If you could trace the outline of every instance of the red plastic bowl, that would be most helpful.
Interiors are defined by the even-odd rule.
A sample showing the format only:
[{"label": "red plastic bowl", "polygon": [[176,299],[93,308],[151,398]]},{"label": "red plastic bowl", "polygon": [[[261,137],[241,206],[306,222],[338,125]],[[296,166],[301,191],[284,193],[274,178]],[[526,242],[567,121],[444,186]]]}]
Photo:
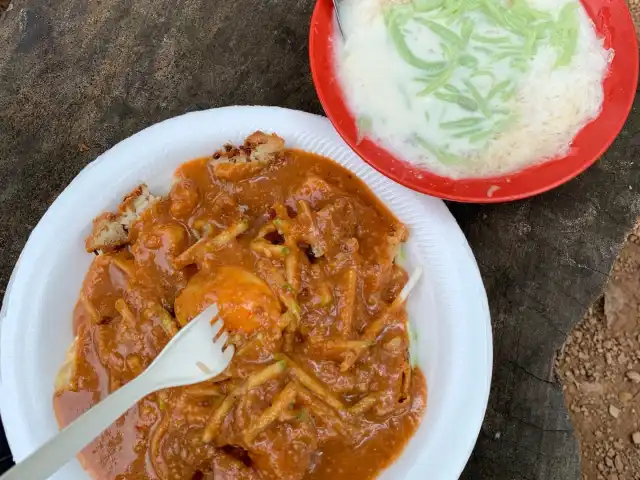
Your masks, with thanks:
[{"label": "red plastic bowl", "polygon": [[333,47],[334,22],[332,0],[317,0],[311,22],[309,49],[312,74],[316,90],[324,110],[338,132],[356,153],[374,168],[390,178],[414,190],[445,199],[464,202],[489,203],[521,199],[547,191],[572,179],[593,164],[608,148],[622,128],[632,106],[638,79],[638,45],[632,18],[624,0],[581,0],[606,46],[614,49],[614,56],[604,83],[604,103],[600,115],[580,131],[573,141],[571,151],[566,157],[551,160],[507,175],[485,178],[452,179],[438,175],[417,167],[396,157],[367,138],[359,143],[355,119],[346,104],[335,71]]}]

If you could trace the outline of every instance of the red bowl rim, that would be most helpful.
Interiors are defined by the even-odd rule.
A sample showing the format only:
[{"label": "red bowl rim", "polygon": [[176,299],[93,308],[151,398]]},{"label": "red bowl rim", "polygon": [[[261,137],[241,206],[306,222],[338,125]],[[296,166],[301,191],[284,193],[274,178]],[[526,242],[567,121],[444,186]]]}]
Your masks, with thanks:
[{"label": "red bowl rim", "polygon": [[624,0],[580,0],[594,23],[598,34],[605,38],[605,47],[614,49],[614,55],[604,82],[605,97],[600,114],[580,131],[573,140],[571,150],[567,156],[543,162],[512,173],[493,177],[452,179],[419,168],[399,159],[367,138],[359,142],[353,115],[349,111],[334,73],[331,43],[334,26],[332,0],[317,0],[311,19],[309,42],[309,51],[312,79],[321,104],[334,127],[347,144],[366,162],[381,173],[399,183],[416,191],[451,201],[479,203],[494,203],[522,199],[545,192],[571,180],[595,163],[609,147],[622,129],[632,107],[638,81],[638,43],[632,18]]}]

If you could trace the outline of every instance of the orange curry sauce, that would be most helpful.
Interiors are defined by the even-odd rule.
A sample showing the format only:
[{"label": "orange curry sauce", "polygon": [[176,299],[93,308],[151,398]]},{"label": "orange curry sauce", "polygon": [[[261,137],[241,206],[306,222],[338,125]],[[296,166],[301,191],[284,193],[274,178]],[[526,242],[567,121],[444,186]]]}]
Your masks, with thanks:
[{"label": "orange curry sauce", "polygon": [[373,478],[397,457],[420,422],[426,403],[426,385],[422,372],[409,366],[405,306],[392,303],[408,279],[405,271],[393,262],[400,244],[406,239],[406,230],[357,177],[327,158],[291,149],[280,151],[273,161],[236,178],[216,176],[207,157],[181,165],[170,194],[150,205],[128,230],[128,243],[96,256],[86,276],[74,315],[76,340],[70,352],[62,385],[58,385],[53,405],[62,427],[145,369],[179,328],[212,302],[217,302],[237,352],[230,367],[213,381],[157,392],[143,399],[83,451],[79,459],[95,479],[303,479],[332,480]]}]

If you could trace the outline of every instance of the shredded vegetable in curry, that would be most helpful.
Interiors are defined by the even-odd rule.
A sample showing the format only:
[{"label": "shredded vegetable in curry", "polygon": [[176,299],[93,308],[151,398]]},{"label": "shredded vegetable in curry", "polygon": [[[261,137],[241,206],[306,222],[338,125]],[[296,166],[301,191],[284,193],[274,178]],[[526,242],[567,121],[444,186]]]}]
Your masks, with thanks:
[{"label": "shredded vegetable in curry", "polygon": [[85,247],[96,255],[86,275],[74,313],[74,339],[57,379],[54,406],[62,426],[141,373],[176,333],[209,304],[216,302],[237,353],[229,367],[213,381],[155,392],[139,402],[80,454],[80,461],[95,479],[372,479],[398,456],[419,423],[427,400],[423,373],[411,367],[405,301],[415,282],[395,260],[409,232],[353,174],[328,159],[286,147],[278,136],[255,132],[239,147],[227,145],[210,157],[193,160],[179,167],[170,195],[158,198],[143,184],[128,195],[117,210],[97,216]]}]

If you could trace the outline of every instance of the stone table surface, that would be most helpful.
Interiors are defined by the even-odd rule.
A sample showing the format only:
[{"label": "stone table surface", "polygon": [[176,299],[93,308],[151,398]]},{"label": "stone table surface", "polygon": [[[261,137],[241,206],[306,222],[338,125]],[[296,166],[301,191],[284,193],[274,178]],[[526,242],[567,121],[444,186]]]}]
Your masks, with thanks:
[{"label": "stone table surface", "polygon": [[[55,198],[86,164],[117,142],[154,123],[190,111],[234,104],[276,105],[322,114],[309,73],[307,35],[314,0],[16,0],[0,21],[0,285],[3,289],[29,233]],[[476,255],[489,296],[495,339],[495,367],[490,403],[482,431],[463,478],[516,480],[577,479],[579,475],[578,451],[559,386],[553,372],[554,354],[572,328],[601,291],[622,241],[640,211],[640,173],[636,159],[640,151],[639,102],[615,144],[598,163],[576,179],[551,192],[526,201],[490,206],[450,204]]]}]

